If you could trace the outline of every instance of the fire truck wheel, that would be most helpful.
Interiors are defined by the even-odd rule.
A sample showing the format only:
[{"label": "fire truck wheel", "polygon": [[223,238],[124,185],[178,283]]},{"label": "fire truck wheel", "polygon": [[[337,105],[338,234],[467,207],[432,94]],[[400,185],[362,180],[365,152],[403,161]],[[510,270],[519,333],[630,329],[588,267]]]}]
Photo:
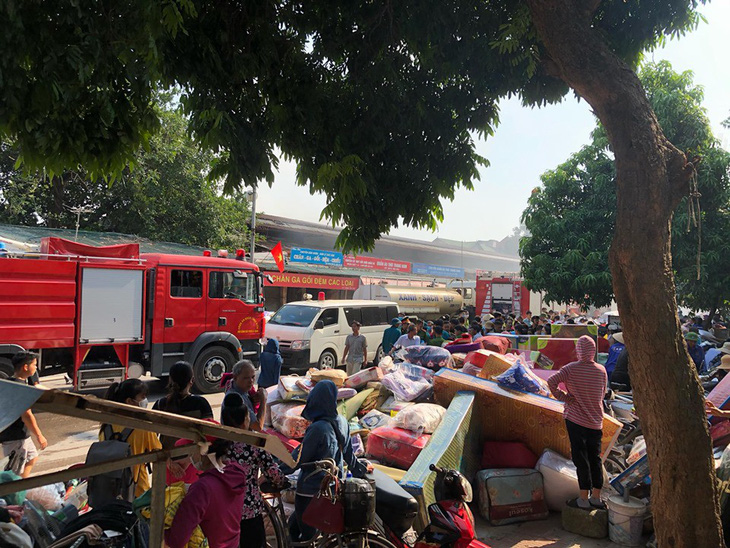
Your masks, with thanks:
[{"label": "fire truck wheel", "polygon": [[325,350],[320,356],[318,362],[318,368],[322,370],[327,369],[333,369],[337,367],[337,358],[335,354],[330,350]]},{"label": "fire truck wheel", "polygon": [[0,379],[7,379],[13,376],[14,372],[14,368],[13,368],[11,360],[7,358],[0,358]]},{"label": "fire truck wheel", "polygon": [[194,387],[197,392],[202,393],[212,393],[221,391],[220,380],[225,372],[230,372],[235,362],[233,354],[227,349],[221,346],[210,346],[200,353],[195,361],[193,372]]}]

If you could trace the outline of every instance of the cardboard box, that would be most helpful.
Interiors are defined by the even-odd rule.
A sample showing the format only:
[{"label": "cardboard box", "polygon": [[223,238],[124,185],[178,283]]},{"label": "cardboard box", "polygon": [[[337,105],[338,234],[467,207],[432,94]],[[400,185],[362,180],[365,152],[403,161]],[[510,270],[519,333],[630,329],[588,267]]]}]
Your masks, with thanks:
[{"label": "cardboard box", "polygon": [[500,374],[504,372],[512,366],[515,362],[509,360],[503,355],[496,352],[484,350],[481,350],[476,352],[471,361],[475,365],[479,366],[481,362],[481,369],[477,376],[487,379]]},{"label": "cardboard box", "polygon": [[[476,412],[481,426],[481,440],[508,441],[520,441],[526,444],[534,453],[539,455],[546,449],[552,449],[567,458],[570,458],[570,445],[563,417],[563,402],[532,394],[522,393],[503,389],[495,382],[474,377],[454,370],[443,369],[434,376],[434,393],[436,401],[443,406],[449,406],[457,392],[466,390],[476,392]],[[622,423],[604,414],[602,449],[603,458],[615,443],[621,428]]]}]

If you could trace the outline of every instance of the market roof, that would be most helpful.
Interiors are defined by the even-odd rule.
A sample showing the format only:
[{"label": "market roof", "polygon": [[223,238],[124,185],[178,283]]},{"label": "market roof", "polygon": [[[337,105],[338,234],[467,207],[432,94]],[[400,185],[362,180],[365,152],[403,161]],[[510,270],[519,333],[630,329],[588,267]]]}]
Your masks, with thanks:
[{"label": "market roof", "polygon": [[129,243],[139,243],[140,251],[144,253],[159,253],[185,255],[201,255],[204,248],[169,242],[157,242],[134,235],[111,232],[99,232],[79,230],[77,238],[75,229],[20,226],[16,225],[0,224],[0,241],[5,241],[9,249],[16,248],[20,250],[27,250],[23,244],[29,244],[33,246],[39,246],[42,238],[52,236],[73,240],[89,245],[102,246]]}]

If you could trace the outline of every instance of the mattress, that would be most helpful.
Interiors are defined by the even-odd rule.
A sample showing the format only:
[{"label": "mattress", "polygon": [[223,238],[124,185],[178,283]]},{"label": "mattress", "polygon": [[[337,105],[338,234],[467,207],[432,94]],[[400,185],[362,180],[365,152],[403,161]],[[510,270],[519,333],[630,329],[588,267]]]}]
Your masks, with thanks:
[{"label": "mattress", "polygon": [[537,341],[538,351],[544,356],[550,359],[553,363],[553,369],[558,369],[564,365],[576,361],[577,357],[575,349],[577,338],[566,338],[540,337]]},{"label": "mattress", "polygon": [[[495,382],[478,378],[453,370],[443,369],[434,376],[434,393],[436,402],[448,407],[458,392],[466,390],[475,392],[475,412],[481,428],[481,442],[486,440],[501,441],[523,441],[535,454],[540,455],[546,448],[555,451],[567,458],[570,458],[570,445],[563,417],[563,403],[556,400],[532,394],[510,391],[502,388]],[[608,415],[604,415],[602,445],[602,457],[606,455],[615,442],[621,429],[621,423]]]},{"label": "mattress", "polygon": [[476,395],[472,392],[458,392],[454,396],[439,426],[434,432],[429,443],[423,450],[400,482],[401,486],[419,501],[419,513],[415,526],[420,531],[428,523],[427,506],[435,502],[433,490],[434,473],[429,470],[429,466],[433,463],[439,466],[459,470],[471,481],[479,469],[479,461],[481,449],[479,442],[479,429],[472,411]]}]

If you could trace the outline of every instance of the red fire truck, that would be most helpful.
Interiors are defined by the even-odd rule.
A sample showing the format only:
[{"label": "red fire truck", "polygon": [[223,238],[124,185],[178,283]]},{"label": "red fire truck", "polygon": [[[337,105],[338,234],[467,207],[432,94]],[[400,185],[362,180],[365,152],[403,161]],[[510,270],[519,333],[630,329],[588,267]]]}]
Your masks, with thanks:
[{"label": "red fire truck", "polygon": [[522,279],[501,277],[493,278],[486,278],[478,277],[476,283],[476,314],[481,315],[496,311],[506,314],[513,313],[517,315],[524,314],[530,307],[530,292],[522,283]]},{"label": "red fire truck", "polygon": [[0,258],[0,376],[12,374],[10,357],[22,348],[40,353],[39,370],[42,374],[66,370],[78,390],[148,373],[157,377],[164,376],[176,361],[185,360],[193,364],[195,389],[204,393],[218,391],[221,377],[240,358],[258,360],[264,330],[263,281],[257,266],[240,260],[217,257],[163,254],[140,254],[138,244],[93,247],[58,238],[43,238],[40,253]]}]

